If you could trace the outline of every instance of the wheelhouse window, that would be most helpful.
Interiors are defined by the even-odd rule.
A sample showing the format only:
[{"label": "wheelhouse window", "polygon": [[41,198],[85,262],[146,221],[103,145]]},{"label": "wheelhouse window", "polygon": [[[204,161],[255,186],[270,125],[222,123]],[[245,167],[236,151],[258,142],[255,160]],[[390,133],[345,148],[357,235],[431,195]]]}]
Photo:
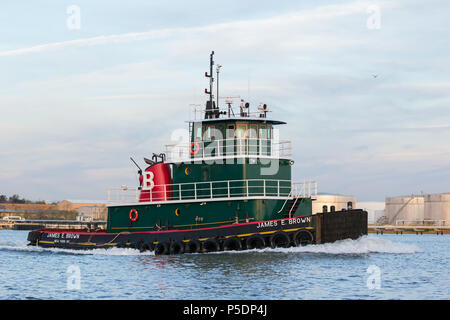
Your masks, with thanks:
[{"label": "wheelhouse window", "polygon": [[198,127],[196,127],[195,130],[195,140],[198,141],[202,140],[202,127],[200,126]]},{"label": "wheelhouse window", "polygon": [[257,125],[250,125],[249,127],[249,131],[248,133],[249,139],[257,139],[258,137]]},{"label": "wheelhouse window", "polygon": [[227,126],[226,139],[234,139],[235,133],[235,125],[233,124],[234,125],[229,125]]},{"label": "wheelhouse window", "polygon": [[262,139],[267,139],[267,135],[266,126],[264,125],[260,125],[259,130],[259,138]]},{"label": "wheelhouse window", "polygon": [[272,139],[272,126],[269,126],[268,124],[267,129],[267,139]]},{"label": "wheelhouse window", "polygon": [[207,126],[206,128],[205,126],[204,139],[204,140],[209,141],[214,140],[215,138],[215,126]]},{"label": "wheelhouse window", "polygon": [[237,139],[246,139],[248,137],[247,128],[247,124],[238,124],[237,127]]}]

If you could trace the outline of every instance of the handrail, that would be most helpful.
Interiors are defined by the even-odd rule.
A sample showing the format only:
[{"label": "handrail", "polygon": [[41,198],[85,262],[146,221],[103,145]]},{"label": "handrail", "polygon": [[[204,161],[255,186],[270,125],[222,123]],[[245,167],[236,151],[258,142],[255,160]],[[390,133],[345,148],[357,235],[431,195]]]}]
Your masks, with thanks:
[{"label": "handrail", "polygon": [[292,158],[292,145],[290,140],[278,140],[262,138],[233,138],[229,139],[201,140],[193,142],[198,144],[198,149],[194,155],[191,149],[191,143],[172,144],[164,146],[168,162],[187,160],[196,160],[206,158],[218,158],[242,156],[250,156],[276,158]]},{"label": "handrail", "polygon": [[289,212],[289,218],[291,218],[291,215],[292,211],[296,204],[299,198],[300,197],[295,197],[295,199],[294,203],[293,203],[291,208]]},{"label": "handrail", "polygon": [[293,197],[313,197],[317,194],[308,191],[316,191],[317,186],[315,181],[306,181],[298,183],[293,183],[289,180],[263,179],[248,179],[246,180],[229,180],[198,182],[189,182],[174,184],[156,185],[150,190],[142,190],[140,187],[130,188],[124,186],[120,188],[113,188],[108,190],[108,203],[154,202],[165,202],[176,201],[218,199],[232,199],[238,197],[250,198],[251,197],[275,197],[285,199],[293,199]]},{"label": "handrail", "polygon": [[277,213],[281,213],[283,210],[288,200],[292,200],[290,198],[292,194],[292,189],[290,193],[289,193],[288,197],[284,202],[281,208]]},{"label": "handrail", "polygon": [[[232,117],[228,115],[228,107],[218,107],[215,109],[208,109],[200,105],[191,105],[189,117],[190,120],[204,120],[205,114],[209,112],[212,114],[216,114],[220,118],[228,118]],[[233,114],[232,118],[242,118],[240,117],[249,118],[256,118],[263,119],[267,118],[267,113],[269,113],[272,111],[261,111],[261,110],[250,112],[247,110],[241,114],[241,112],[237,112]],[[240,110],[240,106],[236,107]]]}]

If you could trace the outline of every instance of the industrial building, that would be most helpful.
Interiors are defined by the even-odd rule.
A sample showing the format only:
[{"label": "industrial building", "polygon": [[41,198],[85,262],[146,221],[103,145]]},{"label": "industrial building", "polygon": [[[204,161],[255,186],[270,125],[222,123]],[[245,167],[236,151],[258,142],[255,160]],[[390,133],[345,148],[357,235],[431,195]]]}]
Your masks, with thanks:
[{"label": "industrial building", "polygon": [[450,193],[443,193],[439,194],[416,195],[393,197],[387,197],[385,210],[386,220],[388,224],[397,225],[450,225]]},{"label": "industrial building", "polygon": [[368,225],[386,224],[402,226],[415,225],[446,226],[450,225],[450,193],[440,193],[438,194],[431,194],[413,195],[393,197],[387,197],[384,202],[357,202],[355,196],[339,195],[317,195],[317,199],[312,202],[313,213],[322,212],[325,206],[327,211],[339,211],[347,208],[349,204],[354,208],[362,209],[368,212]]},{"label": "industrial building", "polygon": [[77,219],[81,221],[85,221],[100,220],[106,221],[107,219],[107,208],[103,205],[89,205],[85,206],[81,206],[76,209],[78,213]]},{"label": "industrial building", "polygon": [[357,209],[356,202],[356,196],[336,195],[317,195],[317,199],[312,202],[312,210],[313,214],[321,212],[325,209],[328,211],[339,211],[343,209],[347,209],[349,205],[350,206]]},{"label": "industrial building", "polygon": [[377,201],[372,201],[368,202],[358,202],[358,204],[357,208],[360,209],[367,211],[368,215],[368,224],[371,225],[378,224],[382,221],[384,221],[383,217],[385,217],[385,202],[383,201],[375,202]]}]

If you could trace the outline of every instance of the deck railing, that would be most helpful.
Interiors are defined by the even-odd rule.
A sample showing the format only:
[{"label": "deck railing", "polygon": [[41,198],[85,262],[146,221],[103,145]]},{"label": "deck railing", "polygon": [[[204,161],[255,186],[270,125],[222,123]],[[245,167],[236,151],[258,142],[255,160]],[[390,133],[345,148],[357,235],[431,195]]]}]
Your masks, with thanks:
[{"label": "deck railing", "polygon": [[108,190],[108,205],[141,202],[190,201],[213,200],[240,198],[256,198],[277,197],[282,199],[297,197],[310,197],[315,198],[317,194],[317,183],[314,181],[297,182],[293,183],[289,180],[285,180],[252,179],[250,180],[237,180],[215,181],[176,184],[156,185],[150,190],[143,190],[140,188],[129,188],[125,186]]},{"label": "deck railing", "polygon": [[270,115],[271,111],[266,111],[266,112],[259,110],[250,112],[248,109],[242,109],[239,107],[230,108],[226,107],[221,107],[214,109],[207,109],[203,106],[199,105],[191,105],[189,119],[194,121],[199,120],[211,119],[234,118],[259,118],[266,119],[269,112]]},{"label": "deck railing", "polygon": [[226,139],[206,141],[198,141],[188,144],[180,144],[166,145],[165,152],[168,162],[188,161],[203,159],[227,158],[231,157],[248,156],[273,158],[276,159],[281,158],[290,159],[292,156],[292,148],[291,141],[285,140],[259,139],[246,138],[244,139],[236,139]]}]

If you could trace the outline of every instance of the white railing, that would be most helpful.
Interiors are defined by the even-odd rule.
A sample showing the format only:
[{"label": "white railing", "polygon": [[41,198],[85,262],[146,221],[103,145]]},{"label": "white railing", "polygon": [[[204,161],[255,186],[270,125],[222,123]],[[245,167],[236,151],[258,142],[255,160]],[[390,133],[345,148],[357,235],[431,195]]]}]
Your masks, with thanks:
[{"label": "white railing", "polygon": [[318,190],[316,181],[309,180],[305,180],[302,182],[296,182],[292,183],[292,193],[293,197],[310,197],[314,199],[317,199],[317,190]]},{"label": "white railing", "polygon": [[206,141],[198,141],[188,144],[174,144],[165,146],[165,152],[168,162],[190,161],[194,159],[208,159],[234,157],[245,156],[264,157],[277,159],[279,158],[290,159],[292,156],[292,145],[290,140],[255,139],[247,138],[245,139],[226,139]]},{"label": "white railing", "polygon": [[129,188],[125,186],[108,190],[108,204],[112,205],[117,204],[143,202],[201,201],[240,198],[258,198],[275,197],[284,199],[298,197],[310,197],[315,198],[317,195],[317,183],[314,181],[306,181],[293,183],[289,180],[252,179],[250,180],[237,180],[215,181],[160,185],[156,185],[150,190],[142,190],[139,188]]},{"label": "white railing", "polygon": [[241,110],[240,106],[235,107],[229,110],[228,107],[221,107],[214,109],[207,109],[203,106],[199,105],[192,105],[190,109],[190,113],[189,118],[191,120],[203,120],[208,119],[205,117],[212,118],[232,118],[243,117],[248,118],[246,117],[253,118],[265,118],[270,111],[265,112],[260,110],[254,112],[250,112],[246,109]]}]

